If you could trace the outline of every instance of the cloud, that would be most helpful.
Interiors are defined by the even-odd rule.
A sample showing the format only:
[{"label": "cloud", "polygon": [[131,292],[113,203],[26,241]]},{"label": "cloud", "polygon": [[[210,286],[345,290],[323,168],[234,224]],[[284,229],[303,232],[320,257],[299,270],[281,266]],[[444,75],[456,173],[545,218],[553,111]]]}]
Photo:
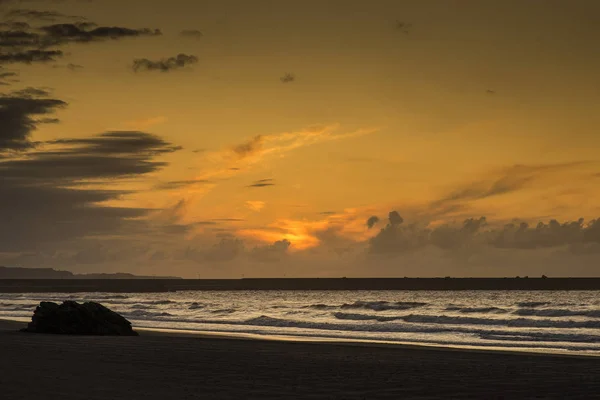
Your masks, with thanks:
[{"label": "cloud", "polygon": [[38,248],[53,243],[105,235],[131,235],[137,232],[151,233],[151,227],[140,218],[147,216],[150,210],[142,208],[109,206],[107,202],[115,201],[135,191],[124,191],[95,188],[86,183],[100,179],[116,183],[120,180],[140,177],[163,168],[167,163],[153,159],[157,156],[175,151],[177,147],[150,134],[139,132],[106,132],[90,138],[56,140],[22,156],[0,160],[0,218],[3,222],[3,227],[0,231],[0,251],[19,251]]},{"label": "cloud", "polygon": [[[133,37],[162,35],[159,29],[134,29],[122,27],[99,27],[91,22],[63,23],[47,25],[39,28],[33,28],[27,23],[11,22],[13,23],[3,23],[0,30],[0,63],[27,63],[27,64],[53,61],[63,56],[63,52],[55,48],[71,43],[87,43]],[[32,15],[52,15],[47,12],[27,10]]]},{"label": "cloud", "polygon": [[237,238],[227,237],[223,238],[209,249],[201,253],[201,258],[206,262],[224,262],[233,260],[243,254],[245,250],[245,247],[243,241]]},{"label": "cloud", "polygon": [[156,185],[155,188],[158,190],[172,190],[190,186],[198,184],[204,184],[211,183],[211,181],[205,180],[179,180],[177,181],[170,181],[161,183]]},{"label": "cloud", "polygon": [[4,14],[6,17],[13,18],[21,18],[33,20],[52,21],[59,19],[85,19],[84,17],[76,16],[71,16],[67,15],[54,11],[44,11],[28,9],[14,9]]},{"label": "cloud", "polygon": [[142,132],[105,132],[90,138],[63,139],[46,142],[43,150],[29,152],[25,158],[10,159],[0,162],[0,172],[4,178],[18,180],[25,179],[29,182],[62,182],[62,184],[73,184],[80,180],[103,179],[132,176],[150,173],[164,167],[166,163],[153,160],[156,156],[176,151],[180,148],[173,145],[156,136]]},{"label": "cloud", "polygon": [[30,140],[31,133],[41,124],[49,122],[45,119],[36,119],[36,117],[52,115],[57,110],[66,106],[66,103],[58,99],[48,98],[44,98],[48,93],[42,90],[33,88],[29,88],[21,91],[13,92],[7,95],[0,95],[0,142],[0,157],[5,150],[24,150],[32,147],[36,144]]},{"label": "cloud", "polygon": [[275,184],[271,178],[267,178],[269,179],[264,179],[258,180],[248,186],[248,187],[255,188],[266,187],[270,186],[274,186]]},{"label": "cloud", "polygon": [[18,81],[15,77],[19,76],[19,73],[15,72],[3,72],[0,68],[0,85],[10,85],[9,81],[10,82],[18,82]]},{"label": "cloud", "polygon": [[402,224],[404,220],[403,219],[397,211],[391,211],[389,214],[388,218],[389,218],[390,225],[394,226]]},{"label": "cloud", "polygon": [[199,38],[203,37],[203,33],[201,31],[194,29],[190,30],[182,30],[180,33],[181,36],[188,37]]},{"label": "cloud", "polygon": [[252,155],[256,153],[262,149],[263,141],[263,136],[258,135],[245,142],[232,147],[233,153],[237,155],[241,159],[245,158]]},{"label": "cloud", "polygon": [[158,36],[163,34],[159,29],[150,29],[146,28],[140,29],[134,29],[114,26],[110,27],[101,26],[88,29],[92,26],[88,23],[78,24],[67,24],[57,24],[45,26],[40,29],[48,36],[45,38],[57,44],[69,42],[88,42],[100,40],[115,40],[128,37],[151,36]]},{"label": "cloud", "polygon": [[373,254],[399,254],[429,246],[449,251],[482,248],[510,249],[515,250],[531,250],[567,247],[574,252],[589,250],[588,244],[600,245],[600,219],[591,220],[587,225],[583,219],[561,223],[554,219],[546,223],[538,222],[536,226],[531,228],[527,222],[505,224],[501,229],[489,223],[486,217],[466,218],[461,225],[444,224],[436,227],[424,227],[413,224],[406,227],[390,218],[390,223],[369,241],[369,251]]},{"label": "cloud", "polygon": [[530,186],[533,181],[538,180],[546,175],[574,168],[586,164],[586,162],[571,162],[567,163],[530,165],[515,165],[503,168],[492,172],[480,180],[471,182],[453,191],[435,203],[441,203],[470,200],[478,200],[514,192]]},{"label": "cloud", "polygon": [[185,67],[185,66],[194,64],[198,62],[198,58],[193,55],[188,55],[181,53],[174,57],[164,58],[158,61],[154,61],[144,58],[134,60],[132,68],[134,72],[145,71],[156,71],[167,72]]},{"label": "cloud", "polygon": [[290,83],[295,81],[295,75],[294,75],[290,73],[287,73],[279,79],[283,83]]},{"label": "cloud", "polygon": [[271,244],[262,246],[257,246],[253,248],[249,254],[249,257],[253,260],[261,262],[278,262],[288,255],[288,250],[291,246],[291,242],[286,239],[282,239]]},{"label": "cloud", "polygon": [[257,212],[261,211],[265,206],[267,204],[263,201],[246,201],[246,207],[251,210]]},{"label": "cloud", "polygon": [[58,50],[26,50],[28,51],[6,53],[0,54],[0,64],[17,63],[23,63],[28,64],[40,62],[47,62],[56,61],[57,58],[63,56],[63,52]]},{"label": "cloud", "polygon": [[371,216],[367,221],[366,224],[369,229],[373,228],[380,220],[379,217],[375,216]]}]

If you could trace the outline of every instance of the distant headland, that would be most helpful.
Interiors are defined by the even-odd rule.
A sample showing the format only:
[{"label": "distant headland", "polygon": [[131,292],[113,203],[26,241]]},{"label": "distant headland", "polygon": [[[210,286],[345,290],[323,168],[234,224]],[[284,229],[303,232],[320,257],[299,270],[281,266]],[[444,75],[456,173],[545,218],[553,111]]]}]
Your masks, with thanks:
[{"label": "distant headland", "polygon": [[149,277],[127,277],[128,274],[100,274],[99,276],[89,275],[83,277],[79,275],[61,277],[39,278],[0,278],[0,293],[52,292],[65,293],[88,292],[138,293],[151,292],[200,291],[237,291],[252,290],[256,291],[279,290],[283,291],[316,290],[330,291],[335,290],[377,290],[434,291],[485,290],[507,291],[512,290],[534,291],[547,290],[600,290],[600,278],[548,278],[544,277],[480,278],[311,278],[256,278],[234,279],[181,279]]},{"label": "distant headland", "polygon": [[128,273],[101,273],[79,274],[64,270],[57,270],[50,268],[33,268],[11,267],[0,266],[0,280],[5,279],[182,279],[178,277],[162,276],[158,277],[152,276],[140,276]]}]

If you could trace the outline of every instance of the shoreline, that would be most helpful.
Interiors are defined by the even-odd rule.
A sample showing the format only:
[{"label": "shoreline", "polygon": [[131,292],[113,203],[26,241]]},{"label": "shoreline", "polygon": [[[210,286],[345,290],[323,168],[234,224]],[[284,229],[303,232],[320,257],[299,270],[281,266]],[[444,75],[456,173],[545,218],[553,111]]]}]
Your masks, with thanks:
[{"label": "shoreline", "polygon": [[[598,359],[600,354],[576,354],[566,351],[547,351],[531,349],[496,348],[469,346],[444,345],[423,343],[398,342],[394,341],[333,338],[329,338],[283,335],[264,335],[252,333],[193,330],[165,328],[140,327],[133,325],[134,330],[145,336],[179,337],[194,338],[200,340],[204,339],[219,340],[273,342],[286,343],[301,343],[319,345],[328,345],[370,348],[381,348],[426,351],[457,352],[463,352],[481,354],[497,354],[522,356],[552,357],[582,359]],[[0,318],[0,332],[10,329],[17,331],[29,321],[29,318],[13,319]]]},{"label": "shoreline", "polygon": [[465,351],[450,349],[432,349],[421,346],[381,346],[231,338],[144,331],[137,337],[26,334],[16,331],[24,322],[0,321],[0,391],[5,398],[13,400],[43,399],[48,400],[85,400],[243,399],[350,399],[449,398],[560,398],[583,399],[592,398],[600,392],[600,361],[590,357],[568,357],[545,354]]}]

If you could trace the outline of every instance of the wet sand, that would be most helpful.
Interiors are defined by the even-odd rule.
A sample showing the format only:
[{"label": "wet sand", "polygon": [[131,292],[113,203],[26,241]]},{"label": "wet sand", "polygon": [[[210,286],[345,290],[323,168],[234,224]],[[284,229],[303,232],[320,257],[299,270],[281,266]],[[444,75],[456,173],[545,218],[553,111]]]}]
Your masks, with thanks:
[{"label": "wet sand", "polygon": [[224,339],[186,335],[154,334],[143,330],[140,337],[92,337],[32,334],[16,332],[24,323],[0,321],[0,398],[5,399],[85,400],[156,399],[343,399],[460,398],[509,399],[522,398],[600,398],[600,358],[462,351],[394,346],[380,346],[284,342],[256,340]]}]

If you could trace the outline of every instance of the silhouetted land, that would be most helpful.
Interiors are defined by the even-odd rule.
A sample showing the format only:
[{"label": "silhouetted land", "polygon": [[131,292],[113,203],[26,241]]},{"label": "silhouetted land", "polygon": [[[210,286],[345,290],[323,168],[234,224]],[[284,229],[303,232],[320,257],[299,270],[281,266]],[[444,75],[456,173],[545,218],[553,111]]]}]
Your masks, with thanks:
[{"label": "silhouetted land", "polygon": [[459,350],[380,346],[300,343],[253,340],[203,338],[191,335],[169,336],[141,332],[139,337],[100,337],[32,334],[15,332],[22,325],[0,321],[0,392],[3,399],[85,400],[224,399],[415,399],[428,398],[516,399],[551,398],[585,399],[597,398],[600,391],[600,361],[596,358],[559,357],[543,355],[471,352]]},{"label": "silhouetted land", "polygon": [[600,290],[600,278],[317,278],[295,279],[288,279],[83,279],[0,279],[0,292],[8,293],[25,292],[160,292],[192,290],[217,290],[221,291],[230,290]]},{"label": "silhouetted land", "polygon": [[69,271],[61,270],[57,270],[50,268],[32,268],[10,267],[0,266],[0,280],[5,279],[182,279],[177,277],[161,276],[163,277],[140,276],[128,273],[102,273],[80,274],[75,274]]}]

